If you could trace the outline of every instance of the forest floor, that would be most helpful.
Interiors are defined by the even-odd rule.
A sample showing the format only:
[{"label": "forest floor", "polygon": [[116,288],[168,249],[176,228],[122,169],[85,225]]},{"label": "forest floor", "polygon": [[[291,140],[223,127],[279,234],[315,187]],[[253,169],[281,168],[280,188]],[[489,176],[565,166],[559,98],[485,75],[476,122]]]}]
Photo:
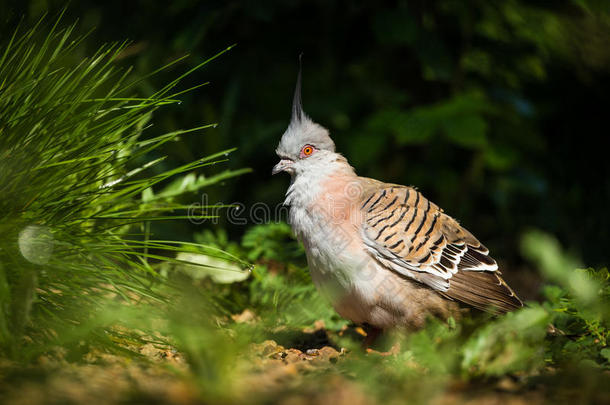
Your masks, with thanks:
[{"label": "forest floor", "polygon": [[[332,372],[337,365],[356,356],[367,356],[375,358],[380,368],[391,366],[392,355],[374,351],[348,351],[333,345],[333,335],[351,333],[356,340],[363,331],[352,326],[339,331],[329,331],[319,322],[314,329],[306,329],[282,345],[275,340],[268,340],[250,345],[250,353],[243,353],[248,365],[238,384],[219,396],[211,396],[202,391],[195,375],[183,355],[172,347],[160,347],[150,343],[132,349],[142,354],[139,359],[113,354],[93,352],[87,353],[82,362],[74,363],[61,358],[61,352],[41,357],[36,365],[16,370],[15,366],[8,362],[0,363],[0,403],[22,405],[73,403],[77,404],[162,403],[175,404],[224,403],[258,403],[358,405],[386,402],[370,394],[348,374]],[[441,404],[518,404],[531,405],[547,402],[547,386],[526,384],[514,375],[478,382],[455,380],[448,383],[426,403]],[[247,311],[239,316],[247,319],[250,315]],[[574,386],[574,395],[579,390]]]}]

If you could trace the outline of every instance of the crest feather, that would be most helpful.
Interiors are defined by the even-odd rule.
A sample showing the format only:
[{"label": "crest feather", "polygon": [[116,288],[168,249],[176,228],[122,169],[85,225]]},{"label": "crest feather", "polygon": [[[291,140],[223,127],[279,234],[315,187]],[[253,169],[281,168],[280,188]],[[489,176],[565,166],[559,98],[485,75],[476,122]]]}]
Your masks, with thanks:
[{"label": "crest feather", "polygon": [[302,82],[302,52],[299,56],[299,68],[296,85],[293,98],[292,115],[290,124],[297,124],[301,122],[304,115],[302,104],[301,92]]}]

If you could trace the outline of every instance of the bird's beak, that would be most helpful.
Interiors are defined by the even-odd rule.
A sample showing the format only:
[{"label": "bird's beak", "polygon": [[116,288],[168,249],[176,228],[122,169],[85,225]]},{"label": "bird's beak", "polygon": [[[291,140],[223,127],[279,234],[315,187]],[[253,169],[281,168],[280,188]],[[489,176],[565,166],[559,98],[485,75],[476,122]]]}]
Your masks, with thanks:
[{"label": "bird's beak", "polygon": [[291,166],[295,163],[292,160],[288,159],[282,159],[273,167],[272,171],[272,175],[274,175],[278,173],[283,171],[287,171],[293,167]]}]

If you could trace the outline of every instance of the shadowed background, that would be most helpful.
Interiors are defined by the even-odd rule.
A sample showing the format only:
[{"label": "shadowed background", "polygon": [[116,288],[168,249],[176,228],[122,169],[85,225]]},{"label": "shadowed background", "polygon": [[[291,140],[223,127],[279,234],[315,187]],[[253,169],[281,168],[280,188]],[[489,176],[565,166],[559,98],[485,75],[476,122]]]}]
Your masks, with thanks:
[{"label": "shadowed background", "polygon": [[[200,72],[187,78],[184,87],[210,80],[210,85],[182,97],[183,103],[160,111],[148,136],[218,121],[218,128],[187,137],[164,150],[171,157],[156,169],[161,171],[228,147],[239,147],[228,164],[231,168],[251,167],[254,171],[209,191],[211,202],[243,202],[247,209],[259,201],[274,207],[283,200],[288,181],[286,176],[271,177],[270,172],[277,159],[273,151],[288,122],[299,53],[304,52],[303,108],[315,121],[329,128],[339,151],[346,155],[359,174],[390,182],[414,185],[485,242],[526,298],[537,290],[536,280],[525,269],[517,252],[519,236],[529,227],[547,230],[580,255],[586,265],[597,266],[608,262],[610,182],[607,160],[605,118],[610,87],[610,22],[607,5],[600,1],[507,2],[412,1],[355,3],[348,1],[265,1],[255,2],[185,0],[168,2],[141,1],[73,1],[63,21],[78,20],[81,33],[96,28],[86,41],[93,50],[102,42],[133,40],[120,61],[142,75],[186,53],[193,55],[177,67],[183,71],[232,44],[238,45]],[[31,23],[48,10],[52,17],[64,7],[64,1],[4,1],[0,13],[3,37],[10,34],[19,18]],[[176,220],[154,229],[161,238],[187,240],[203,226]],[[177,70],[141,83],[138,91],[148,94]],[[237,239],[247,227],[222,221],[219,225]],[[182,202],[201,202],[201,195],[191,195]]]}]

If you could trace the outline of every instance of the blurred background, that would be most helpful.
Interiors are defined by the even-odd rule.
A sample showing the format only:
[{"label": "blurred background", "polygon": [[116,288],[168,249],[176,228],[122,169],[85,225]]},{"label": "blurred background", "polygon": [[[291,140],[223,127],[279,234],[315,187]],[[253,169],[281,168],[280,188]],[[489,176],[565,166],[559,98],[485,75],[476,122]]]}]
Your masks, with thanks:
[{"label": "blurred background", "polygon": [[[519,236],[529,227],[551,232],[590,267],[608,263],[610,184],[606,143],[606,120],[610,90],[610,3],[603,1],[458,1],[454,0],[363,2],[341,1],[153,1],[72,1],[63,20],[69,23],[78,19],[78,30],[83,33],[95,28],[85,41],[91,51],[104,42],[132,40],[120,60],[141,76],[185,54],[192,54],[170,71],[140,83],[138,93],[151,94],[154,88],[234,43],[236,47],[186,80],[184,88],[207,81],[211,84],[182,96],[183,104],[159,110],[148,136],[207,123],[219,123],[218,127],[165,147],[170,158],[156,167],[159,172],[229,147],[239,147],[228,163],[231,168],[251,167],[253,171],[207,191],[210,202],[242,202],[247,210],[260,201],[274,207],[281,202],[289,181],[286,175],[271,177],[270,171],[276,160],[274,150],[288,122],[299,53],[304,52],[304,109],[313,119],[329,129],[338,147],[360,174],[395,183],[413,185],[455,217],[489,246],[506,270],[507,276],[528,299],[538,291],[537,279],[526,270],[518,253]],[[21,18],[30,26],[45,13],[54,18],[65,5],[65,1],[41,0],[1,1],[2,37],[9,35]],[[162,238],[188,241],[204,227],[184,220],[156,226],[154,232]],[[240,238],[248,227],[222,222],[215,226],[227,230],[230,238]],[[185,196],[182,203],[201,202],[202,195]]]}]

